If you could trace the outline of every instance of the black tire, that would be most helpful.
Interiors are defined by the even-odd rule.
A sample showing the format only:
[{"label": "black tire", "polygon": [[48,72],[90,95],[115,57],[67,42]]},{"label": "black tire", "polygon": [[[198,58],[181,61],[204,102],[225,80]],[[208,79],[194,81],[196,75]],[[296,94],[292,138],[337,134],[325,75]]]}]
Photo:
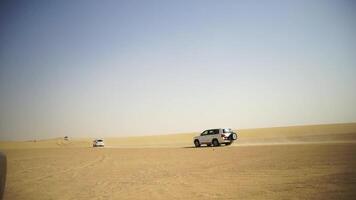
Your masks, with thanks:
[{"label": "black tire", "polygon": [[213,146],[220,146],[220,144],[218,140],[217,139],[213,139],[212,142]]},{"label": "black tire", "polygon": [[195,147],[200,147],[201,145],[199,141],[200,140],[195,140],[194,143]]},{"label": "black tire", "polygon": [[3,199],[4,192],[5,190],[6,180],[7,164],[7,160],[6,155],[0,152],[0,199]]},{"label": "black tire", "polygon": [[229,138],[231,140],[237,140],[237,134],[236,133],[232,133]]},{"label": "black tire", "polygon": [[231,142],[227,142],[229,143],[225,143],[226,146],[231,145]]}]

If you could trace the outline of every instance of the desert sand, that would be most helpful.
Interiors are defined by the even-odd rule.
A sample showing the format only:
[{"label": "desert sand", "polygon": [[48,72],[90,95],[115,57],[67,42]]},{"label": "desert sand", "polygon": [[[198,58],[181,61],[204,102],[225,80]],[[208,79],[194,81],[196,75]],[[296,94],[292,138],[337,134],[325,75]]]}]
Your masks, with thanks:
[{"label": "desert sand", "polygon": [[25,199],[203,199],[354,199],[356,194],[356,123],[323,125],[282,127],[239,130],[239,140],[230,146],[193,148],[192,137],[198,133],[177,134],[173,135],[118,138],[104,138],[107,146],[103,148],[92,148],[90,138],[64,140],[61,138],[38,141],[11,142],[5,141],[0,142],[0,150],[6,154],[8,161],[7,182],[4,199],[8,200]]}]

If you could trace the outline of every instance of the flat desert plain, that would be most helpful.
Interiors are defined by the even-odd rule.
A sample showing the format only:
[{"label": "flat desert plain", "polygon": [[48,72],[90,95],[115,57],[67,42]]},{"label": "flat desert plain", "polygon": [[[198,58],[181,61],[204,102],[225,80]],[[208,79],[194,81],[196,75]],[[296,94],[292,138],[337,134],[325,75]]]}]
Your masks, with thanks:
[{"label": "flat desert plain", "polygon": [[230,146],[193,148],[192,138],[196,133],[156,136],[151,136],[120,138],[104,138],[107,146],[103,148],[91,148],[91,139],[71,139],[67,141],[60,138],[51,140],[16,142],[0,142],[0,149],[7,155],[8,163],[7,183],[5,191],[4,199],[8,200],[25,199],[81,199],[355,199],[356,191],[356,122],[346,124],[339,124],[249,129],[239,131],[239,140]]}]

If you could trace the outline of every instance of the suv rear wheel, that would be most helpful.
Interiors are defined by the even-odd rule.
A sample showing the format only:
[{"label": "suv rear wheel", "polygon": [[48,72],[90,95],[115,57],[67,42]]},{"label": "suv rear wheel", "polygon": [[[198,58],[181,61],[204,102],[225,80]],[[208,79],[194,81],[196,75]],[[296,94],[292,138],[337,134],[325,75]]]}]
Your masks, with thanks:
[{"label": "suv rear wheel", "polygon": [[195,147],[200,147],[201,146],[199,140],[196,140],[194,141]]},{"label": "suv rear wheel", "polygon": [[218,140],[217,139],[213,139],[212,142],[213,146],[220,146],[220,144]]}]

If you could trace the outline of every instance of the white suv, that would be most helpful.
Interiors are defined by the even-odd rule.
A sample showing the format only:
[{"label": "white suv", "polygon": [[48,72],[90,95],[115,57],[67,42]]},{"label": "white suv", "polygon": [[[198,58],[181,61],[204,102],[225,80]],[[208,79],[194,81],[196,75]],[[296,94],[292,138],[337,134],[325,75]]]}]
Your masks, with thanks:
[{"label": "white suv", "polygon": [[233,132],[230,128],[221,128],[219,129],[211,129],[203,131],[199,136],[194,137],[194,141],[195,147],[200,147],[202,143],[203,144],[207,144],[205,145],[210,146],[212,145],[215,146],[220,146],[221,144],[230,145],[235,140],[237,140],[237,134]]},{"label": "white suv", "polygon": [[104,141],[101,139],[95,139],[93,142],[93,147],[104,147]]}]

